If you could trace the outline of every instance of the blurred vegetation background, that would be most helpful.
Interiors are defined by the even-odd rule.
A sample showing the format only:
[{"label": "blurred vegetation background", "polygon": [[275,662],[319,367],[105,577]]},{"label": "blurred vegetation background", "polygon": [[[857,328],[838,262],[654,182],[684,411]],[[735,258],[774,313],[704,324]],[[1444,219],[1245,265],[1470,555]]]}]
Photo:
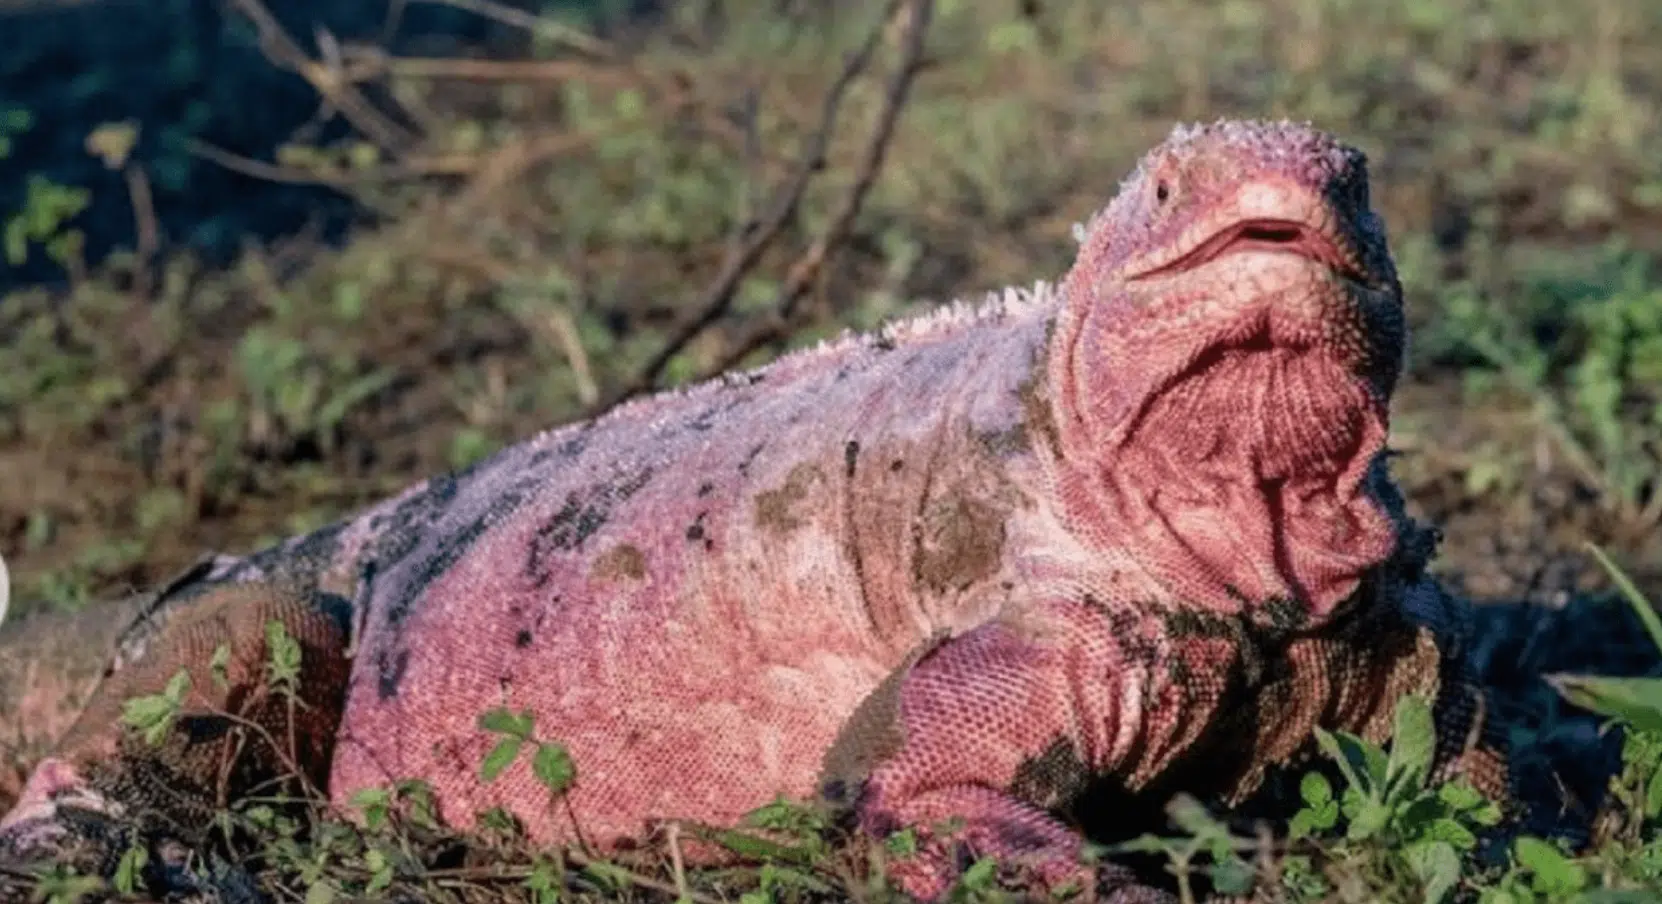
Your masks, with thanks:
[{"label": "blurred vegetation background", "polygon": [[949,299],[1061,274],[1073,248],[1070,229],[1108,199],[1136,157],[1180,121],[1236,116],[1308,118],[1366,149],[1409,296],[1414,345],[1395,420],[1396,469],[1418,512],[1445,529],[1444,573],[1477,598],[1547,599],[1604,586],[1582,544],[1604,544],[1655,599],[1662,580],[1662,5],[1649,0],[1422,0],[1385,4],[1364,0],[938,0],[917,58],[906,56],[907,24],[892,3],[784,0],[510,3],[499,0],[365,0],[355,3],[230,0],[0,0],[0,544],[25,605],[77,606],[159,581],[208,550],[245,551],[602,406],[626,390],[671,385]]}]

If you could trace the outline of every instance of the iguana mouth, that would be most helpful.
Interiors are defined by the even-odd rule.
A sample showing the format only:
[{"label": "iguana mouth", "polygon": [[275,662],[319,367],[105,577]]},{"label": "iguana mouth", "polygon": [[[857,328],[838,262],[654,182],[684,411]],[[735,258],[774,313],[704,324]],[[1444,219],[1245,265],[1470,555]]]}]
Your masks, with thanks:
[{"label": "iguana mouth", "polygon": [[1173,260],[1131,277],[1132,280],[1144,280],[1192,270],[1230,254],[1251,251],[1264,251],[1294,254],[1323,264],[1343,278],[1370,289],[1383,288],[1382,281],[1363,266],[1358,253],[1345,242],[1340,241],[1326,231],[1295,220],[1268,218],[1253,218],[1239,221],[1217,232]]}]

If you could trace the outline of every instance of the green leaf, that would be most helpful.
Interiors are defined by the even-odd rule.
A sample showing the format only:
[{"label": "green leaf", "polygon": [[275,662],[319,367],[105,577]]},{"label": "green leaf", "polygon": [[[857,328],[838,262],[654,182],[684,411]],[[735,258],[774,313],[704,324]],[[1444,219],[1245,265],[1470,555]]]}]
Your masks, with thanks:
[{"label": "green leaf", "polygon": [[918,839],[915,829],[909,827],[889,835],[884,840],[885,847],[892,855],[903,857],[908,857],[916,854],[918,850]]},{"label": "green leaf", "polygon": [[1439,818],[1430,822],[1423,836],[1429,840],[1447,843],[1457,850],[1468,851],[1475,849],[1477,842],[1476,835],[1456,820],[1451,818]]},{"label": "green leaf", "polygon": [[211,674],[217,687],[223,690],[228,688],[228,674],[231,652],[228,644],[222,643],[217,646],[209,664]]},{"label": "green leaf", "polygon": [[1397,707],[1386,774],[1386,787],[1394,792],[1406,789],[1416,791],[1420,789],[1429,770],[1435,751],[1435,728],[1430,704],[1425,698],[1415,695],[1402,697]]},{"label": "green leaf", "polygon": [[480,771],[480,780],[487,783],[492,782],[516,759],[523,743],[518,737],[502,737],[481,762]]},{"label": "green leaf", "polygon": [[748,859],[771,862],[780,861],[787,861],[806,864],[812,861],[813,852],[798,846],[780,844],[765,838],[731,830],[720,830],[712,833],[713,841]]},{"label": "green leaf", "polygon": [[1338,766],[1350,789],[1371,798],[1377,795],[1379,787],[1385,777],[1387,760],[1380,748],[1355,735],[1343,731],[1329,732],[1318,727],[1315,731],[1318,744],[1322,749]]},{"label": "green leaf", "polygon": [[1603,715],[1625,721],[1637,728],[1649,731],[1662,731],[1662,678],[1632,678],[1583,675],[1555,674],[1545,676],[1548,683],[1572,703]]},{"label": "green leaf", "polygon": [[506,735],[523,740],[529,740],[533,729],[533,718],[528,710],[516,715],[505,708],[496,708],[481,714],[477,723],[480,729],[494,733]]},{"label": "green leaf", "polygon": [[1596,544],[1588,543],[1588,549],[1610,576],[1613,582],[1624,597],[1634,609],[1644,625],[1654,645],[1662,653],[1662,618],[1650,604],[1627,575]]},{"label": "green leaf", "polygon": [[1437,789],[1437,797],[1448,807],[1459,812],[1476,809],[1487,803],[1481,792],[1467,782],[1457,780],[1444,783]]},{"label": "green leaf", "polygon": [[145,847],[135,845],[126,849],[121,856],[113,881],[115,888],[123,894],[132,895],[143,887],[142,876],[143,869],[148,862],[148,853]]},{"label": "green leaf", "polygon": [[605,888],[613,890],[626,887],[631,884],[631,878],[629,872],[625,869],[608,861],[600,860],[593,860],[582,866],[581,872],[600,884]]},{"label": "green leaf", "polygon": [[1459,883],[1461,871],[1460,857],[1453,847],[1444,842],[1432,841],[1413,845],[1404,850],[1404,857],[1422,886],[1424,904],[1440,904]]},{"label": "green leaf", "polygon": [[1522,836],[1515,841],[1514,851],[1517,861],[1534,874],[1534,888],[1541,893],[1563,895],[1575,893],[1585,887],[1587,879],[1584,869],[1546,841],[1530,836]]},{"label": "green leaf", "polygon": [[996,859],[991,857],[982,857],[965,870],[959,880],[959,887],[971,892],[983,891],[991,888],[996,877],[997,863]]},{"label": "green leaf", "polygon": [[174,674],[165,687],[164,696],[176,705],[182,702],[192,683],[188,671],[181,669]]},{"label": "green leaf", "polygon": [[1392,812],[1389,806],[1377,800],[1366,799],[1351,820],[1346,835],[1351,841],[1358,841],[1379,836],[1389,823]]},{"label": "green leaf", "polygon": [[1644,815],[1649,819],[1655,819],[1662,814],[1662,764],[1659,764],[1651,774],[1647,782],[1644,807]]},{"label": "green leaf", "polygon": [[1300,794],[1302,799],[1313,808],[1321,808],[1334,801],[1331,786],[1325,775],[1315,772],[1311,772],[1304,775],[1300,783]]},{"label": "green leaf", "polygon": [[1245,896],[1253,889],[1255,870],[1252,866],[1237,856],[1232,856],[1227,859],[1212,865],[1209,870],[1211,878],[1218,893],[1231,896]]},{"label": "green leaf", "polygon": [[390,807],[390,794],[385,788],[371,787],[359,790],[349,800],[350,805],[364,814],[366,826],[370,831],[375,831],[385,823]]},{"label": "green leaf", "polygon": [[537,746],[532,765],[533,772],[539,781],[553,793],[558,794],[566,790],[573,781],[575,774],[575,766],[567,750],[561,745],[542,743]]},{"label": "green leaf", "polygon": [[272,680],[275,686],[292,689],[298,684],[302,653],[299,643],[289,634],[281,621],[273,619],[266,622],[266,636],[269,666]]}]

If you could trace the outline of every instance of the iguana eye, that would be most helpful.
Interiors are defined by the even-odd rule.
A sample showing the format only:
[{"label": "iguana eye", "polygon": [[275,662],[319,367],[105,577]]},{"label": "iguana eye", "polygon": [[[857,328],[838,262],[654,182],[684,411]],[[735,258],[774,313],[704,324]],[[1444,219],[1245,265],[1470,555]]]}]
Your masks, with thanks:
[{"label": "iguana eye", "polygon": [[1157,202],[1162,204],[1167,201],[1170,195],[1170,190],[1168,185],[1164,180],[1157,183],[1155,194]]}]

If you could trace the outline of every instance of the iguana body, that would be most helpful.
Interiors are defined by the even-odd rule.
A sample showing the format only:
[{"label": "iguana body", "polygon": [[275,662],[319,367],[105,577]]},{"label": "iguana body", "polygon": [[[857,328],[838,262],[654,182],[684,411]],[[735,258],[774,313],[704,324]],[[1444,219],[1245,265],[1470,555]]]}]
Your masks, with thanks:
[{"label": "iguana body", "polygon": [[[1458,655],[1448,603],[1422,571],[1431,543],[1407,519],[1383,468],[1388,402],[1404,349],[1401,295],[1358,153],[1304,126],[1233,123],[1181,129],[1148,156],[1081,236],[1080,256],[1060,286],[1007,291],[978,308],[959,306],[536,436],[461,474],[433,479],[336,526],[239,560],[221,559],[171,588],[128,638],[101,695],[9,819],[14,840],[44,835],[66,800],[128,806],[140,754],[111,727],[120,697],[154,691],[184,665],[208,688],[207,658],[222,640],[236,648],[232,689],[255,680],[268,617],[302,638],[315,717],[305,758],[336,799],[407,776],[428,780],[448,822],[503,805],[539,840],[606,843],[641,836],[662,818],[728,823],[777,797],[830,793],[874,833],[960,816],[975,851],[1032,858],[1049,883],[1077,877],[1070,809],[1100,782],[1135,789],[1183,775],[1186,789],[1237,797],[1324,724],[1380,736],[1400,692],[1439,693],[1447,766],[1461,749],[1470,701],[1447,673]],[[579,770],[566,804],[552,808],[524,762],[487,785],[477,767],[495,740],[475,720],[497,706],[533,712],[538,733],[566,744]],[[909,890],[932,896],[951,878],[946,848],[925,844],[925,856],[900,868]],[[178,746],[168,782],[204,783],[202,756]]]}]

